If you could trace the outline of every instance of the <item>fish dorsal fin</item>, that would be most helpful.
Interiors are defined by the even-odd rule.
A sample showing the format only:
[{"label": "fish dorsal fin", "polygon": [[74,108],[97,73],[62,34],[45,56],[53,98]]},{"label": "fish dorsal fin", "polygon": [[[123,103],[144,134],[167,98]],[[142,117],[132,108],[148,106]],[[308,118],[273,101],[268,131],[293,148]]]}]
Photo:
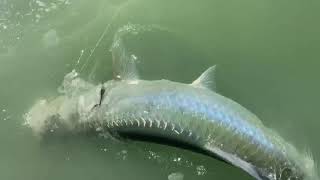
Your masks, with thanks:
[{"label": "fish dorsal fin", "polygon": [[114,79],[119,80],[125,80],[134,81],[139,79],[136,66],[137,58],[128,48],[127,50],[126,44],[124,41],[124,37],[133,33],[135,29],[129,28],[132,26],[128,26],[130,27],[122,28],[115,33],[114,38],[114,39],[110,50],[112,54],[113,62],[113,67]]},{"label": "fish dorsal fin", "polygon": [[[139,79],[139,77],[136,66],[137,57],[133,54],[132,54],[128,56],[125,51],[121,52],[116,52],[116,54],[113,50],[113,65],[114,79],[119,80],[135,80]],[[118,49],[114,50],[117,51]]]},{"label": "fish dorsal fin", "polygon": [[209,89],[213,91],[216,91],[215,74],[216,69],[216,65],[214,66],[212,66],[209,68],[204,72],[194,81],[193,81],[191,85],[196,87]]}]

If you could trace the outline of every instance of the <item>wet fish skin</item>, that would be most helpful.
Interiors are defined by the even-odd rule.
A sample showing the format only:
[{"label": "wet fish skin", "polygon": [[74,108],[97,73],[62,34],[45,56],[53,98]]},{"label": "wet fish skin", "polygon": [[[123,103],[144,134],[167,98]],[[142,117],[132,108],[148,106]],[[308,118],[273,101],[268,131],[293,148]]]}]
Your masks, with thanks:
[{"label": "wet fish skin", "polygon": [[[257,179],[293,179],[302,180],[306,176],[301,170],[297,160],[291,158],[299,155],[291,155],[287,153],[287,143],[280,137],[264,126],[256,116],[237,103],[210,90],[205,88],[201,88],[190,85],[164,80],[155,81],[131,80],[130,81],[108,82],[104,84],[107,90],[105,97],[94,118],[100,126],[104,127],[107,131],[130,134],[137,134],[173,140],[178,143],[188,144],[211,153],[236,166],[244,170]],[[297,153],[295,150],[290,153]]]},{"label": "wet fish skin", "polygon": [[[117,79],[108,81],[102,85],[94,85],[76,77],[74,71],[67,75],[63,84],[63,94],[52,101],[42,100],[35,104],[26,117],[26,122],[36,134],[41,135],[52,134],[52,131],[62,133],[94,131],[108,133],[116,136],[125,134],[127,138],[132,138],[137,134],[144,138],[149,136],[154,142],[158,138],[164,139],[163,143],[175,142],[177,144],[192,146],[198,152],[223,160],[243,170],[258,180],[318,180],[316,166],[312,157],[307,153],[301,153],[293,146],[282,138],[276,133],[263,125],[259,118],[236,102],[215,92],[214,88],[215,84],[211,77],[214,69],[211,67],[190,85],[166,80],[149,81],[137,79],[137,75],[125,70]],[[127,69],[133,69],[135,66],[123,66]]]},{"label": "wet fish skin", "polygon": [[139,134],[143,137],[160,137],[181,144],[187,144],[197,148],[208,154],[221,159],[247,172],[256,179],[271,180],[318,180],[316,165],[310,153],[302,153],[272,130],[264,126],[255,115],[234,101],[215,92],[214,66],[207,70],[191,84],[185,84],[166,80],[150,81],[140,80],[138,72],[136,68],[137,56],[128,51],[124,39],[128,35],[136,35],[141,33],[155,31],[160,32],[168,30],[154,26],[145,26],[128,24],[115,33],[113,42],[110,50],[112,54],[114,79],[101,85],[96,86],[79,78],[77,72],[73,71],[66,75],[61,89],[62,95],[51,101],[44,100],[35,104],[26,117],[26,122],[37,135],[49,134],[55,128],[61,129],[66,133],[74,132],[93,131],[104,132],[112,134],[120,134],[127,133],[129,139],[131,134]]}]

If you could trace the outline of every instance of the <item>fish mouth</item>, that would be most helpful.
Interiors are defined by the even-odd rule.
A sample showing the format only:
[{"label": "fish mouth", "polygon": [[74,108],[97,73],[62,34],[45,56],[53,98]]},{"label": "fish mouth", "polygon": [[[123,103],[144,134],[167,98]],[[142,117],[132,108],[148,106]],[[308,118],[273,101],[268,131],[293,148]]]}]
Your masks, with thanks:
[{"label": "fish mouth", "polygon": [[25,124],[26,126],[30,127],[35,135],[41,138],[46,135],[54,133],[62,134],[64,132],[73,130],[77,120],[76,115],[76,109],[74,100],[70,99],[65,96],[59,96],[51,100],[43,99],[38,100],[24,116]]},{"label": "fish mouth", "polygon": [[45,135],[54,133],[57,134],[64,134],[69,133],[72,131],[79,131],[79,126],[83,123],[87,122],[94,114],[95,106],[102,104],[102,98],[104,94],[104,89],[101,89],[100,86],[96,86],[77,77],[79,75],[74,70],[66,75],[62,84],[58,89],[59,95],[55,97],[47,99],[38,99],[35,103],[30,109],[24,116],[25,123],[24,124],[32,129],[33,133],[37,136],[42,137]]}]

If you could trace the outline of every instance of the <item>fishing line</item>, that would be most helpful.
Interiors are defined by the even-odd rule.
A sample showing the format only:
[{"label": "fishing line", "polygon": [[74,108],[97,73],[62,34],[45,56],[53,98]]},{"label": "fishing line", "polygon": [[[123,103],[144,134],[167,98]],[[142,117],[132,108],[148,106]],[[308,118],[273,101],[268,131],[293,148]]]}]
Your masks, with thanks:
[{"label": "fishing line", "polygon": [[72,69],[76,69],[78,65],[79,65],[85,50],[83,48],[80,52],[80,54],[76,62],[73,66],[74,68]]},{"label": "fishing line", "polygon": [[91,50],[89,55],[86,60],[84,64],[81,68],[79,72],[80,73],[87,67],[89,62],[90,62],[92,56],[101,43],[103,39],[109,31],[110,28],[115,19],[117,18],[120,13],[120,12],[123,8],[129,4],[129,1],[128,1],[119,7],[111,18],[111,22],[106,25],[103,32],[95,45],[96,46],[92,49]]}]

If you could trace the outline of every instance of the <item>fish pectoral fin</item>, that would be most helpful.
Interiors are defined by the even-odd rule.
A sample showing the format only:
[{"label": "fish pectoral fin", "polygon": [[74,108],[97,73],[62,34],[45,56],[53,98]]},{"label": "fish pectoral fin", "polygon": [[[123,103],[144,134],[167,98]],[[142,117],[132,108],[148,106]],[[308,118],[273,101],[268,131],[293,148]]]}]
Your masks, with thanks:
[{"label": "fish pectoral fin", "polygon": [[258,180],[264,180],[264,178],[260,176],[255,167],[251,164],[241,159],[235,155],[228,153],[223,151],[218,148],[208,146],[207,145],[206,150],[215,155],[222,158],[222,159],[236,167],[237,167],[243,170],[253,177]]},{"label": "fish pectoral fin", "polygon": [[101,137],[105,139],[111,140],[111,141],[119,143],[123,143],[124,142],[124,138],[121,137],[116,131],[110,130],[101,130],[103,131],[99,132],[99,137]]},{"label": "fish pectoral fin", "polygon": [[212,90],[212,91],[216,91],[215,75],[216,69],[216,65],[214,66],[212,66],[209,68],[204,72],[194,81],[193,81],[191,85],[195,87],[204,88]]}]

